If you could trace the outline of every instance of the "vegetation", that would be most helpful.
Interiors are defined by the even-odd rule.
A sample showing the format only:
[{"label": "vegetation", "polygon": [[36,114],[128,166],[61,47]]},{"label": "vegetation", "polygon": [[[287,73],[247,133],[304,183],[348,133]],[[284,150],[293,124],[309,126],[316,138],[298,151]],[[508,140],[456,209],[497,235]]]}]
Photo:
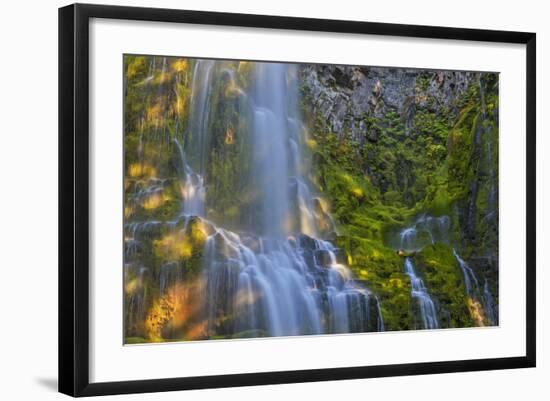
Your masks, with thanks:
[{"label": "vegetation", "polygon": [[[298,77],[301,87],[301,115],[306,127],[303,142],[303,164],[309,167],[305,176],[319,200],[318,209],[333,223],[324,225],[319,233],[341,251],[344,264],[352,271],[353,279],[377,298],[386,330],[414,330],[417,311],[410,277],[404,270],[404,257],[410,258],[435,304],[440,327],[469,327],[487,324],[480,295],[467,292],[465,277],[452,248],[467,261],[477,276],[485,279],[498,306],[498,74],[485,73],[409,71],[409,81],[392,79],[392,69],[343,69],[333,66],[302,66]],[[210,338],[244,338],[268,336],[264,328],[231,332],[239,317],[229,313],[215,322],[216,332],[211,334],[200,300],[208,284],[204,279],[207,239],[217,231],[213,224],[238,232],[250,232],[261,216],[257,206],[258,190],[254,180],[254,152],[246,94],[251,84],[255,63],[226,61],[211,71],[213,83],[201,108],[208,106],[208,115],[198,122],[192,119],[202,114],[193,98],[196,60],[177,58],[124,56],[124,104],[125,336],[126,344]],[[420,216],[448,216],[449,226],[444,235],[409,253],[399,242],[400,231],[417,223]],[[205,178],[205,215],[189,217],[181,214],[184,188],[182,177],[190,171]],[[345,93],[350,104],[337,103],[334,94]],[[353,94],[370,99],[359,105]],[[178,148],[178,143],[185,144],[185,157]],[[329,100],[335,103],[323,109]],[[198,134],[198,125],[206,134]]]}]

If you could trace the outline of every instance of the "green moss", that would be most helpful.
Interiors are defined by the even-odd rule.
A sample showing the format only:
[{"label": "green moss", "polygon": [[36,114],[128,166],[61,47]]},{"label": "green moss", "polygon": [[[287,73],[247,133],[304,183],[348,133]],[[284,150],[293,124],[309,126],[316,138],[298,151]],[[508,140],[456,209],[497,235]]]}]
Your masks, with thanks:
[{"label": "green moss", "polygon": [[406,330],[412,328],[412,319],[410,293],[410,283],[407,275],[403,273],[403,259],[397,255],[394,250],[382,245],[380,241],[371,240],[355,236],[340,236],[337,240],[337,245],[344,249],[348,257],[348,263],[354,275],[362,282],[378,297],[386,330]]},{"label": "green moss", "polygon": [[450,246],[439,243],[426,247],[414,257],[415,265],[417,269],[417,273],[422,276],[430,294],[437,301],[439,318],[443,327],[469,327],[474,326],[468,307],[468,298],[466,294],[463,275],[453,254],[453,250]]}]

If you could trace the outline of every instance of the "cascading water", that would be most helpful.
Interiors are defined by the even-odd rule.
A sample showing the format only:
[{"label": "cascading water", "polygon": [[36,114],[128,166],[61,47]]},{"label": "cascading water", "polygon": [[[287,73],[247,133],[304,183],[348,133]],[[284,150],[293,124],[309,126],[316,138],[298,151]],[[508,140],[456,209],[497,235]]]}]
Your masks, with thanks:
[{"label": "cascading water", "polygon": [[359,287],[352,278],[348,268],[337,262],[332,244],[303,235],[296,239],[284,240],[273,238],[244,238],[219,228],[207,241],[204,260],[207,277],[208,309],[208,320],[213,330],[224,316],[234,314],[238,317],[233,326],[225,329],[231,332],[241,332],[251,330],[260,330],[272,336],[308,334],[380,331],[384,328],[377,299],[366,289]]},{"label": "cascading water", "polygon": [[188,216],[194,215],[203,217],[205,212],[204,207],[206,192],[204,185],[204,180],[202,176],[194,172],[186,162],[185,155],[183,148],[177,138],[174,141],[178,150],[179,156],[181,160],[180,175],[180,185],[183,202],[182,214]]},{"label": "cascading water", "polygon": [[[438,243],[449,244],[450,220],[448,216],[435,217],[424,214],[417,218],[414,224],[401,230],[399,234],[399,251],[406,255],[420,252],[424,247]],[[492,296],[486,279],[482,292],[475,271],[460,256],[454,247],[453,254],[462,273],[466,294],[474,301],[479,302],[478,304],[472,303],[472,307],[475,309],[474,314],[478,324],[483,325],[485,320],[490,325],[494,325],[497,320]],[[405,257],[405,272],[410,276],[412,289],[411,293],[413,298],[417,299],[420,305],[419,309],[420,319],[424,328],[429,328],[430,321],[435,321],[437,326],[437,315],[433,309],[434,304],[429,295],[422,281],[416,274],[413,263],[410,257]],[[432,318],[426,318],[426,312],[429,317],[433,310],[434,314]]]},{"label": "cascading water", "polygon": [[450,220],[448,216],[442,215],[444,216],[435,217],[427,215],[421,215],[413,225],[402,230],[399,235],[400,241],[400,249],[401,249],[407,252],[415,252],[421,250],[424,246],[441,242],[446,243],[448,240],[448,233],[450,226]]},{"label": "cascading water", "polygon": [[[253,184],[259,189],[257,202],[262,218],[255,232],[239,234],[217,226],[214,222],[206,220],[205,207],[205,186],[203,176],[192,170],[185,155],[194,149],[203,149],[208,133],[210,95],[216,66],[209,62],[205,64],[196,63],[193,81],[194,103],[190,108],[194,113],[190,123],[189,150],[185,152],[179,141],[175,141],[181,162],[180,174],[182,183],[183,215],[187,222],[193,214],[199,216],[213,230],[206,240],[203,259],[205,289],[204,306],[208,335],[232,335],[236,333],[251,333],[270,336],[377,331],[385,330],[378,299],[352,279],[351,271],[337,260],[335,247],[329,242],[316,238],[316,217],[324,212],[301,173],[302,127],[298,117],[297,84],[292,66],[280,64],[260,63],[256,65],[250,95],[238,87],[236,91],[247,99],[252,118],[250,124],[253,155]],[[206,154],[202,151],[197,167],[204,166]]]},{"label": "cascading water", "polygon": [[457,251],[453,247],[453,253],[463,273],[464,279],[465,287],[467,294],[471,296],[475,294],[479,295],[479,284],[477,278],[475,274],[468,264],[458,255]]},{"label": "cascading water", "polygon": [[498,308],[495,304],[494,299],[489,289],[489,284],[487,279],[485,278],[483,289],[483,297],[482,295],[483,307],[487,318],[490,325],[495,325],[498,321]]},{"label": "cascading water", "polygon": [[[400,241],[399,252],[416,252],[426,245],[435,243],[436,239],[441,240],[446,240],[447,233],[449,226],[448,216],[443,216],[436,218],[424,215],[417,220],[413,226],[405,228],[399,234]],[[413,262],[410,257],[404,257],[404,268],[405,272],[409,277],[411,285],[411,296],[416,302],[416,311],[415,318],[417,327],[425,329],[435,329],[439,327],[435,305],[426,288],[422,279],[417,274]]]},{"label": "cascading water", "polygon": [[498,320],[494,305],[493,297],[489,289],[488,282],[485,277],[483,288],[481,291],[479,282],[473,270],[459,255],[455,249],[453,249],[454,255],[463,273],[465,286],[467,294],[474,300],[481,302],[481,306],[484,316],[479,316],[482,324],[483,317],[489,325],[495,325]]},{"label": "cascading water", "polygon": [[410,279],[411,285],[411,295],[418,303],[418,308],[421,328],[426,329],[435,329],[439,327],[436,310],[434,303],[427,291],[422,279],[418,277],[415,271],[413,263],[411,259],[407,257],[404,264],[406,272]]}]

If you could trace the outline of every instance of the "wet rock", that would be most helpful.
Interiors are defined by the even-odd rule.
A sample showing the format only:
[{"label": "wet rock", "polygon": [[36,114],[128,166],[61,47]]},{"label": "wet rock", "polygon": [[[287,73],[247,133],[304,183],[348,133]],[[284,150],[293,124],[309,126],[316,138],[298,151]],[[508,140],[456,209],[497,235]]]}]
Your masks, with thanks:
[{"label": "wet rock", "polygon": [[243,235],[245,236],[241,236],[242,244],[256,253],[259,253],[261,248],[260,243],[260,241],[258,237],[254,237],[249,235]]},{"label": "wet rock", "polygon": [[213,253],[209,256],[214,258],[214,260],[218,261],[227,259],[230,255],[230,248],[226,239],[221,232],[218,232],[209,238],[212,248],[209,250]]},{"label": "wet rock", "polygon": [[206,235],[204,236],[209,236],[215,233],[216,229],[209,221],[199,216],[194,216],[182,215],[175,221],[174,228],[179,231],[180,230],[184,230],[188,234],[194,229],[198,229]]},{"label": "wet rock", "polygon": [[335,256],[336,258],[336,262],[340,264],[347,264],[347,255],[345,250],[341,248],[336,248],[334,251]]},{"label": "wet rock", "polygon": [[318,247],[317,246],[315,239],[312,238],[305,234],[300,233],[297,237],[297,241],[300,247],[306,249],[310,250],[314,250]]},{"label": "wet rock", "polygon": [[315,266],[314,251],[309,249],[303,249],[302,252],[302,256],[306,264],[310,270],[315,270]]},{"label": "wet rock", "polygon": [[368,141],[372,142],[376,142],[378,139],[378,135],[377,130],[373,128],[368,131],[367,137]]}]

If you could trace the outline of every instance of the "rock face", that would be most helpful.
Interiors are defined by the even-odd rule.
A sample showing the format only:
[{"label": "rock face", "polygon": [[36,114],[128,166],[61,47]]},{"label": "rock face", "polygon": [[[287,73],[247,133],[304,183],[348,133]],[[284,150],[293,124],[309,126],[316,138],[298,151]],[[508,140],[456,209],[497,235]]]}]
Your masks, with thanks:
[{"label": "rock face", "polygon": [[304,65],[301,71],[307,95],[313,101],[313,113],[321,116],[333,133],[340,137],[347,134],[360,143],[370,140],[376,142],[380,133],[370,125],[369,117],[383,120],[388,113],[392,111],[398,113],[404,122],[406,129],[406,134],[410,135],[415,111],[419,109],[435,112],[443,107],[457,113],[456,102],[467,90],[472,81],[476,78],[476,74],[450,71],[430,71],[411,69],[369,67],[310,65]]}]

